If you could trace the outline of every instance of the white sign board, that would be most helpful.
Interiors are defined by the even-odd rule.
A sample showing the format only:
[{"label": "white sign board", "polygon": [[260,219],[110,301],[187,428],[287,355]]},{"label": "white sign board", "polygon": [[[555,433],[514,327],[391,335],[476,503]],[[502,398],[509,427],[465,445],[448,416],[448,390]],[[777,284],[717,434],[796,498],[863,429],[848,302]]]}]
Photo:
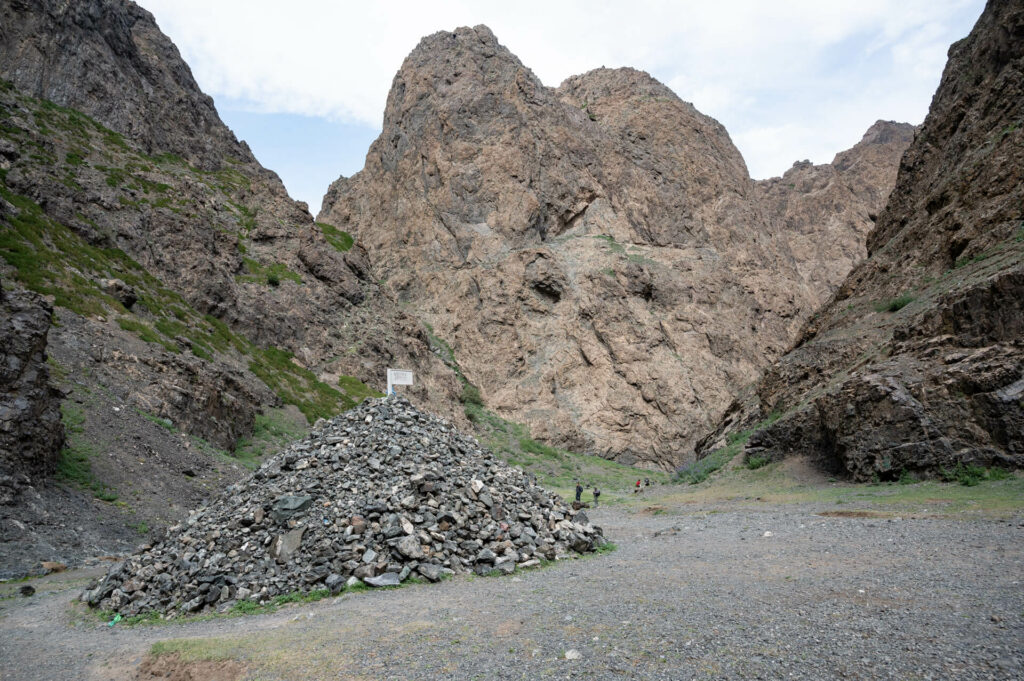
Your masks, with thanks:
[{"label": "white sign board", "polygon": [[401,385],[413,385],[413,371],[397,370],[387,368],[387,395],[394,394],[394,386]]}]

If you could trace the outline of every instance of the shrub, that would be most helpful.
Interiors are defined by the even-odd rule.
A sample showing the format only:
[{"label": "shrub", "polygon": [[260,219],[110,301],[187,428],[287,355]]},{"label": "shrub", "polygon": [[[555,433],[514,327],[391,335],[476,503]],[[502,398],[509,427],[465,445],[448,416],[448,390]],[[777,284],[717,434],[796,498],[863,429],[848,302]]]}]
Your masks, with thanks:
[{"label": "shrub", "polygon": [[875,306],[875,310],[878,312],[896,312],[915,300],[915,297],[908,294],[904,294],[888,301],[882,302]]},{"label": "shrub", "polygon": [[481,394],[478,388],[474,385],[466,381],[460,396],[460,401],[465,405],[473,405],[481,407],[485,405]]},{"label": "shrub", "polygon": [[770,462],[770,458],[766,456],[748,456],[745,462],[746,469],[754,470],[758,469],[766,465]]},{"label": "shrub", "polygon": [[946,482],[958,482],[962,485],[967,486],[975,486],[982,480],[986,478],[986,469],[980,466],[959,462],[953,470],[942,468],[939,472],[940,478]]}]

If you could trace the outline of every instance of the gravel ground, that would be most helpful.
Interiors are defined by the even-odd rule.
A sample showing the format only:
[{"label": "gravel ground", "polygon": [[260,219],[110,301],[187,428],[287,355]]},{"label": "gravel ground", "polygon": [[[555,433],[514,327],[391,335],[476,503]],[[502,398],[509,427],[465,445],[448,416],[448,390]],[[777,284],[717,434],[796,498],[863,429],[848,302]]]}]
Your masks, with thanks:
[{"label": "gravel ground", "polygon": [[[614,553],[563,562],[545,569],[503,578],[461,578],[440,584],[347,595],[266,615],[179,624],[111,628],[69,616],[69,601],[76,593],[57,578],[32,598],[0,600],[0,679],[129,679],[153,641],[202,637],[217,651],[248,661],[253,679],[686,679],[1024,679],[1024,517],[999,520],[931,518],[841,518],[820,516],[812,505],[764,509],[700,510],[652,515],[600,508],[591,515],[620,548]],[[579,652],[579,659],[565,659],[568,651]]]}]

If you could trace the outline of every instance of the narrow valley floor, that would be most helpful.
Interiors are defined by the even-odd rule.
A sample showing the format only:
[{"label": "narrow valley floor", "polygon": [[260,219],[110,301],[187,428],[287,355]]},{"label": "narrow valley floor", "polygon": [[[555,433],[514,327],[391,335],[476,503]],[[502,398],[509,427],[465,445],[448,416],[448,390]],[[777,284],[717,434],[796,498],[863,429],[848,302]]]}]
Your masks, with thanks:
[{"label": "narrow valley floor", "polygon": [[[663,494],[595,510],[590,515],[619,549],[508,577],[460,577],[446,582],[348,594],[267,614],[179,623],[107,627],[73,601],[88,575],[75,571],[35,580],[36,596],[17,597],[18,584],[0,584],[0,678],[5,680],[186,678],[283,680],[312,679],[948,679],[1024,679],[1024,515],[1019,508],[992,514],[903,513],[890,510],[857,511],[834,502],[681,501],[670,486]],[[177,651],[154,667],[146,656],[157,641],[163,651]],[[175,667],[183,674],[191,663],[195,676],[169,676]]]}]

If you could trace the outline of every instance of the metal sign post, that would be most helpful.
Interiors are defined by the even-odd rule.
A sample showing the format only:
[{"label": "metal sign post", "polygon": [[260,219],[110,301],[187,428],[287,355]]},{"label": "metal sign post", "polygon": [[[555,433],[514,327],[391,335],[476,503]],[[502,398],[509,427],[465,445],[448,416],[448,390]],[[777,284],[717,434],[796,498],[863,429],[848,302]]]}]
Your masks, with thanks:
[{"label": "metal sign post", "polygon": [[387,368],[387,390],[386,395],[395,395],[394,386],[401,385],[413,385],[413,371],[397,370]]}]

